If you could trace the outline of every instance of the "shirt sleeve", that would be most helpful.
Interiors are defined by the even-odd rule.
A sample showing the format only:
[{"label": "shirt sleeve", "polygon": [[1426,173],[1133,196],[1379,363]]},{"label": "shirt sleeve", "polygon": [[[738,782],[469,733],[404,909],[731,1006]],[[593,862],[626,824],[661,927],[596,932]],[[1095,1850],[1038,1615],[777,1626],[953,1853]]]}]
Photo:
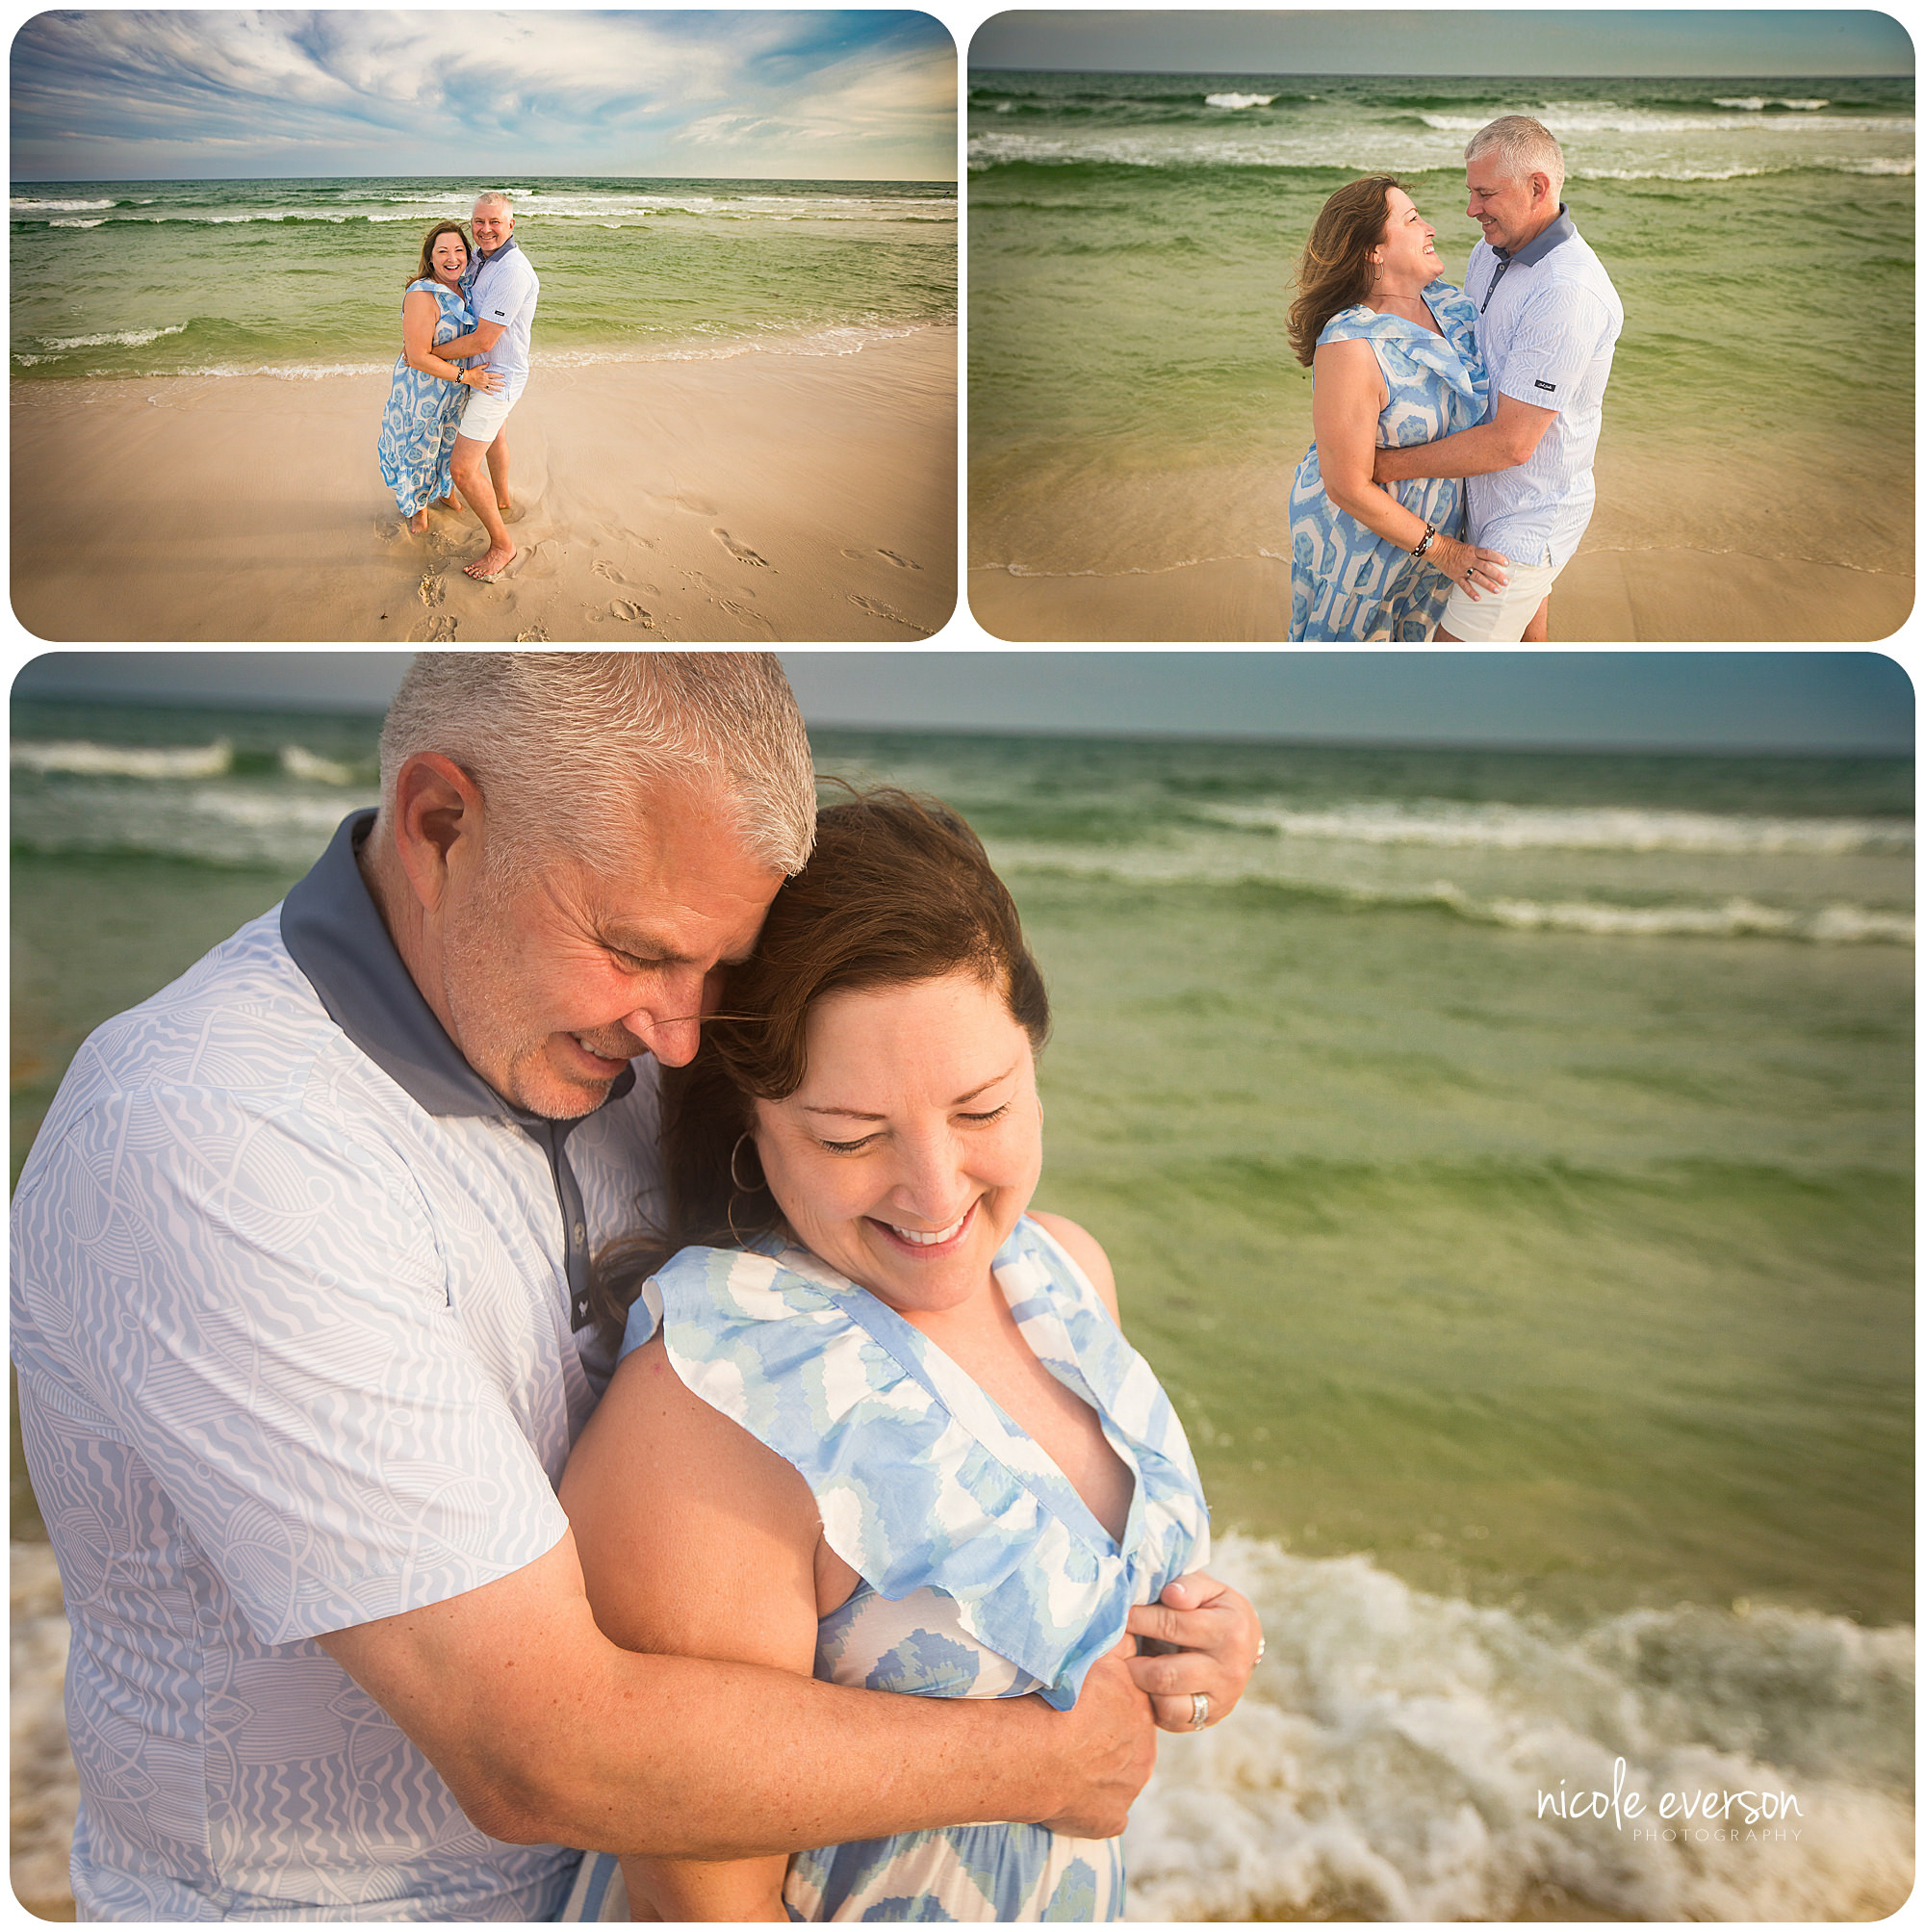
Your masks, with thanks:
[{"label": "shirt sleeve", "polygon": [[36,1352],[61,1365],[59,1395],[98,1407],[97,1423],[139,1452],[262,1643],[289,1643],[459,1595],[531,1563],[559,1541],[567,1524],[544,1469],[498,1386],[470,1349],[449,1301],[430,1215],[397,1155],[349,1144],[295,1108],[257,1110],[229,1094],[165,1092],[114,1095],[77,1120],[15,1202],[15,1289],[36,1334]]},{"label": "shirt sleeve", "polygon": [[1609,339],[1612,319],[1605,305],[1592,293],[1571,282],[1547,282],[1533,291],[1517,318],[1495,387],[1502,395],[1540,407],[1562,410],[1578,390],[1580,381]]}]

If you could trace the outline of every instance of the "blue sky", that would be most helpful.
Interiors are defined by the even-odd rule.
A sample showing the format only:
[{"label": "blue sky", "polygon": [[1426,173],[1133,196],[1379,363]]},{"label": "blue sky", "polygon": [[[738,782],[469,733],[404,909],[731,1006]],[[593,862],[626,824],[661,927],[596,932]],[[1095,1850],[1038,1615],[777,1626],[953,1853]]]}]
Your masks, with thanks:
[{"label": "blue sky", "polygon": [[1099,71],[1336,74],[1754,76],[1783,78],[1913,72],[1913,48],[1903,27],[1887,13],[1852,10],[1545,10],[1512,12],[1357,10],[1346,12],[1217,11],[1017,11],[993,15],[977,30],[969,48],[970,66]]},{"label": "blue sky", "polygon": [[[1614,652],[1486,653],[1326,652],[788,652],[780,654],[809,723],[960,730],[1157,734],[1347,740],[1911,753],[1915,701],[1906,674],[1891,657],[1869,652]],[[406,664],[406,654],[371,652],[46,653],[21,669],[14,692],[383,708]]]},{"label": "blue sky", "polygon": [[13,39],[12,61],[13,175],[16,181],[414,174],[679,176],[827,179],[953,179],[955,171],[955,49],[946,29],[927,14],[909,12],[275,12],[136,10],[54,12],[31,17]]}]

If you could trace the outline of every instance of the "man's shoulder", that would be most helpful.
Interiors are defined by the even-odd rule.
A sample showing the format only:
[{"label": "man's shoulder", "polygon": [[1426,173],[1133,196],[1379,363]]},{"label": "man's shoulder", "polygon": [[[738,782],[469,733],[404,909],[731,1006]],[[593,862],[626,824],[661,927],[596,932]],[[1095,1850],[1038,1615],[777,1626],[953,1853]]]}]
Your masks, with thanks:
[{"label": "man's shoulder", "polygon": [[237,1107],[245,1112],[277,1111],[308,1091],[318,1070],[339,1061],[326,1085],[337,1090],[360,1067],[378,1074],[335,1024],[281,939],[278,905],[220,942],[174,981],[95,1029],[77,1051],[36,1140],[36,1153],[50,1149],[90,1117],[159,1107],[162,1113]]},{"label": "man's shoulder", "polygon": [[1602,260],[1582,235],[1574,231],[1566,244],[1553,250],[1542,265],[1546,284],[1589,294],[1610,306],[1621,306],[1614,285]]}]

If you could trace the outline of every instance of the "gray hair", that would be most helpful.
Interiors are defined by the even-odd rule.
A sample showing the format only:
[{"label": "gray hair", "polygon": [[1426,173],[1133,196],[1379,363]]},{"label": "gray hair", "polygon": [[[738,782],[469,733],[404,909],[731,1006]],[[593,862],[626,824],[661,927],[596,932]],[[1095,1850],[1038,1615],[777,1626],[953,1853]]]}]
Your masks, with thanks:
[{"label": "gray hair", "polygon": [[558,848],[590,861],[610,853],[612,829],[632,827],[655,791],[688,786],[724,796],[747,851],[771,868],[793,876],[807,863],[814,838],[815,786],[804,723],[779,661],[772,654],[742,652],[447,652],[417,655],[388,711],[380,739],[382,828],[392,831],[398,771],[413,755],[440,752],[465,770],[482,791],[495,834],[490,846],[508,874],[524,874],[541,851]]},{"label": "gray hair", "polygon": [[474,206],[478,207],[492,204],[506,209],[512,219],[514,213],[514,204],[511,196],[502,191],[483,191],[475,197]]},{"label": "gray hair", "polygon": [[1498,155],[1511,177],[1520,180],[1540,171],[1549,177],[1551,197],[1554,204],[1560,197],[1565,169],[1561,147],[1548,129],[1536,119],[1520,114],[1502,116],[1477,131],[1467,144],[1463,155],[1467,165],[1485,154]]}]

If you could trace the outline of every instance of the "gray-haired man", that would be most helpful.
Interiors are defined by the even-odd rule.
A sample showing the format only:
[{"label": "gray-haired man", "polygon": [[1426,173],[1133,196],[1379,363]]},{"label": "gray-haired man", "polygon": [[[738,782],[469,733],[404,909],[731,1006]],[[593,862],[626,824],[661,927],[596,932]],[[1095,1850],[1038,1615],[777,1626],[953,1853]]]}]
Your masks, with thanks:
[{"label": "gray-haired man", "polygon": [[82,1791],[71,1872],[83,1919],[548,1919],[562,1904],[580,1846],[715,1860],[987,1818],[1048,1821],[1088,1836],[1117,1832],[1151,1762],[1147,1689],[1235,1702],[1257,1644],[1247,1605],[1136,1611],[1194,1654],[1101,1662],[1070,1713],[1028,1699],[945,1701],[852,1690],[779,1671],[621,1651],[596,1627],[554,1484],[604,1375],[585,1327],[588,1254],[632,1224],[654,1172],[654,1065],[688,1061],[720,966],[752,946],[769,901],[812,842],[814,784],[801,720],[776,660],[752,654],[451,654],[417,658],[383,730],[380,811],[353,814],[288,899],[83,1045],[38,1137],[14,1198],[12,1331],[26,1453],[73,1624],[66,1704]]},{"label": "gray-haired man", "polygon": [[1436,641],[1548,642],[1550,588],[1583,536],[1596,500],[1592,469],[1601,429],[1603,399],[1625,314],[1613,285],[1595,253],[1578,233],[1561,199],[1563,153],[1547,128],[1528,116],[1508,115],[1480,129],[1466,146],[1468,213],[1484,230],[1466,266],[1465,292],[1477,306],[1476,336],[1490,377],[1494,409],[1483,424],[1428,444],[1377,451],[1373,473],[1379,483],[1432,476],[1468,477],[1469,528],[1475,542],[1509,558],[1509,581],[1502,590],[1452,588]]}]

